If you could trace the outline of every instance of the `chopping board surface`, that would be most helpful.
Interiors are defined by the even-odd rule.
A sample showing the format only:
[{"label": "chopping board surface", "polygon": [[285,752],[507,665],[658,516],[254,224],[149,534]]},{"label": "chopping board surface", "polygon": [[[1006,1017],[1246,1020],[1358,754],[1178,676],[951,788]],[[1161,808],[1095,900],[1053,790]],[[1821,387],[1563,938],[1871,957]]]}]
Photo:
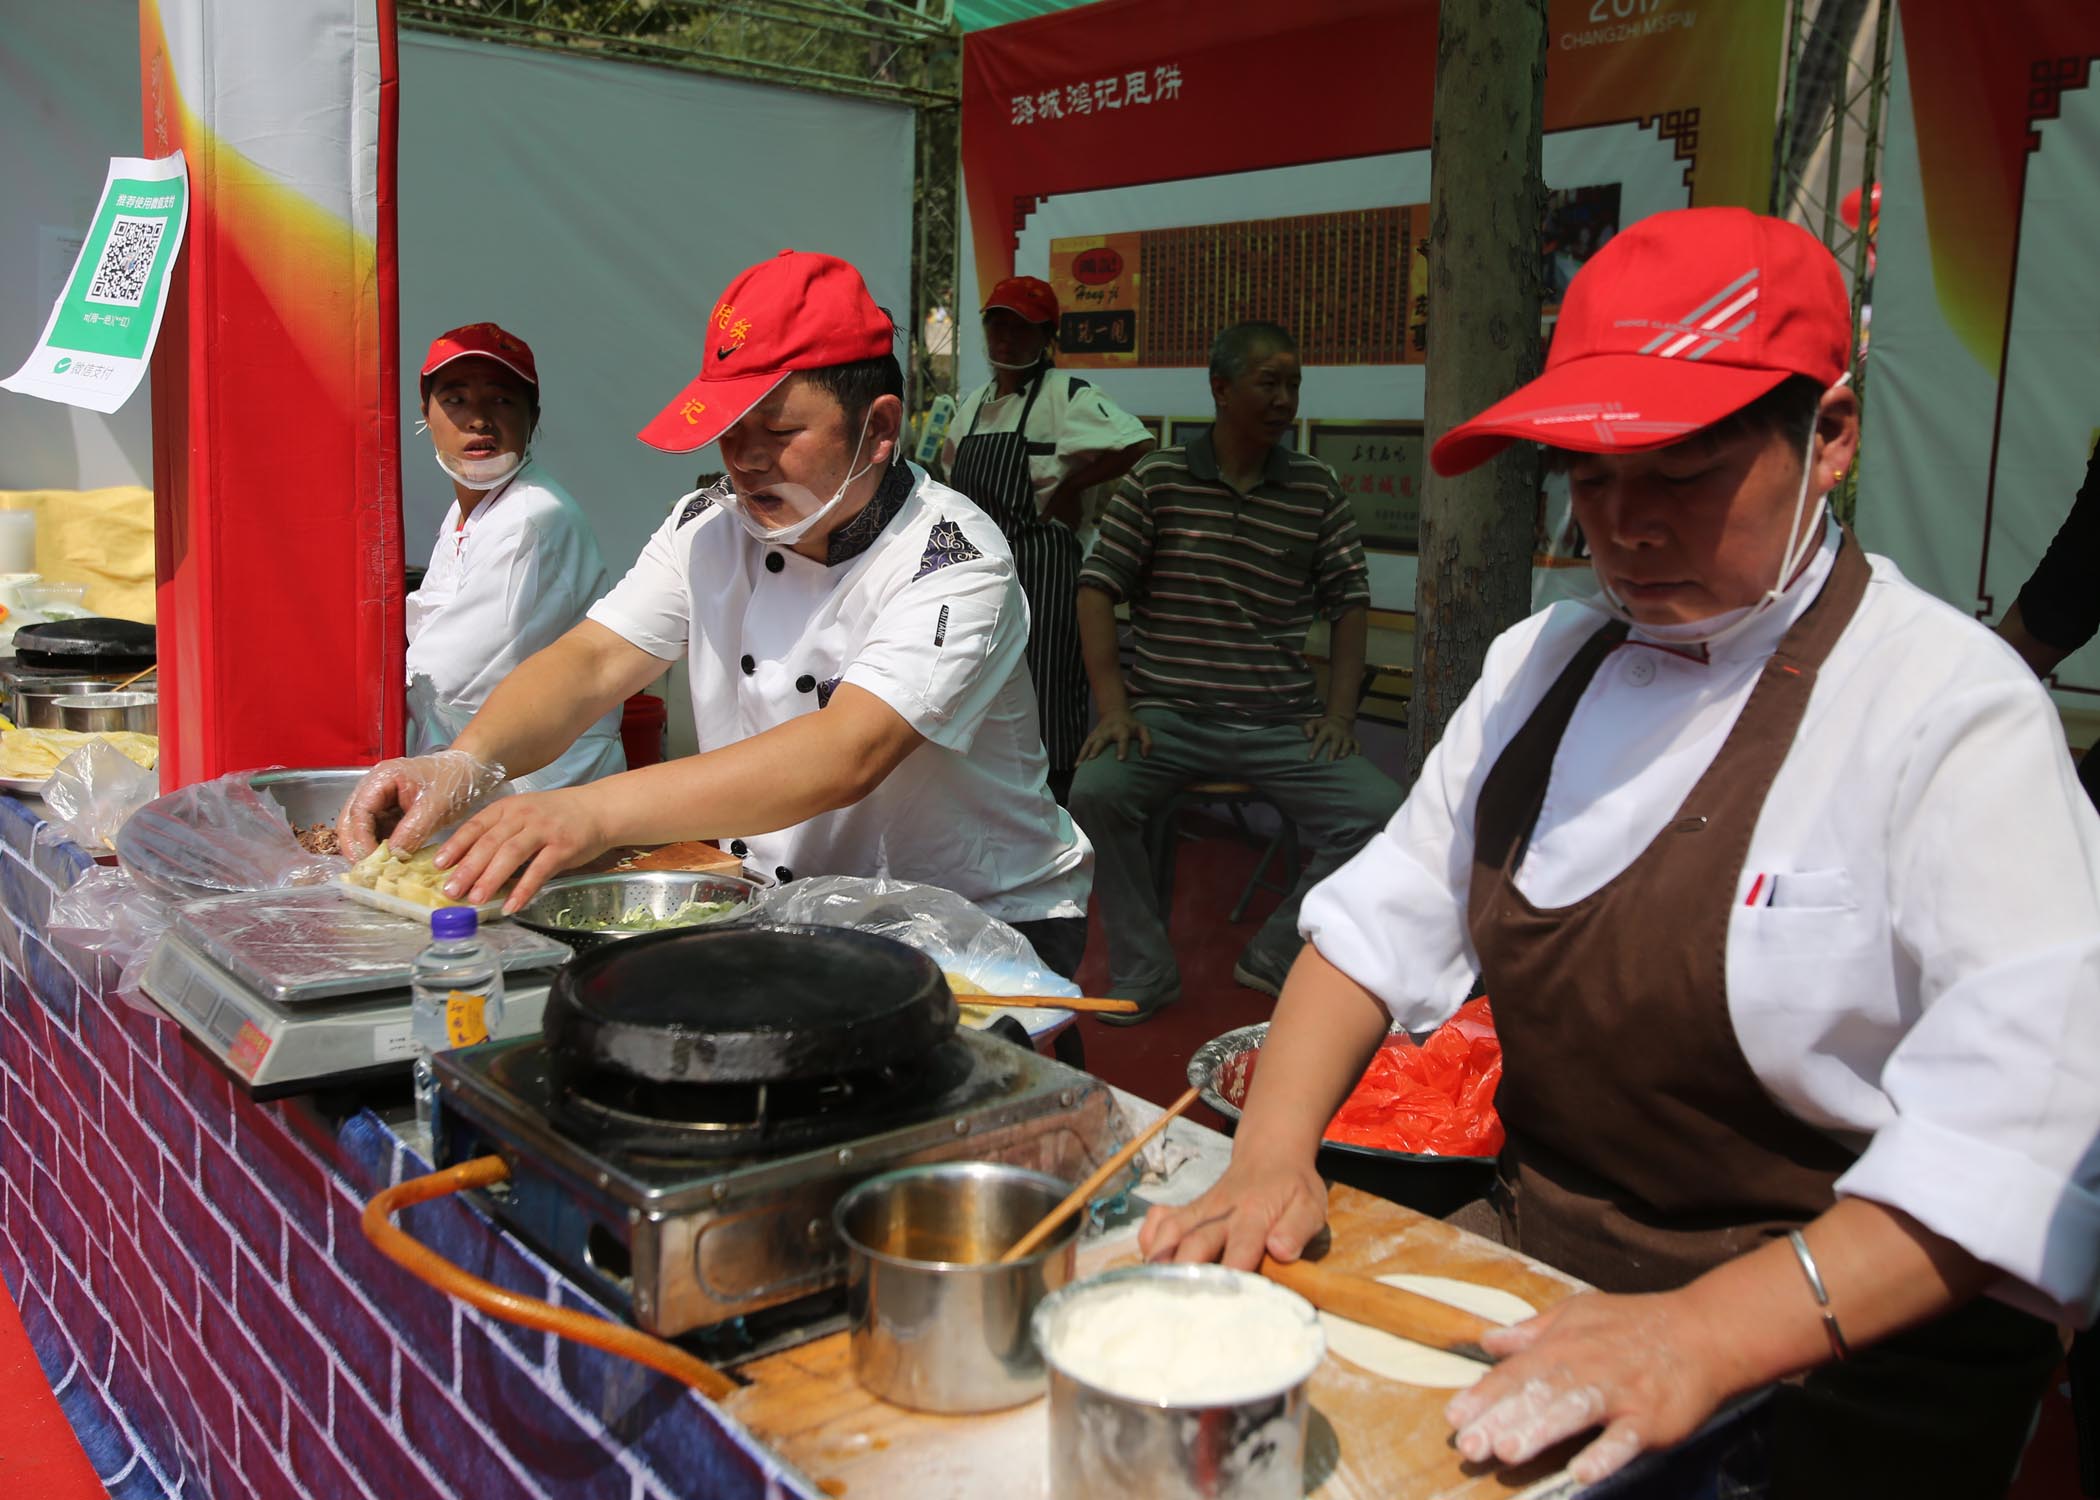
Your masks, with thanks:
[{"label": "chopping board surface", "polygon": [[[885,1404],[861,1389],[852,1376],[847,1336],[842,1333],[746,1365],[737,1372],[753,1383],[727,1400],[727,1410],[830,1494],[865,1500],[896,1496],[921,1500],[998,1495],[1030,1500],[1043,1493],[1047,1462],[1047,1403],[1040,1399],[1005,1412],[961,1418],[921,1414]],[[1452,1393],[1381,1380],[1329,1355],[1313,1378],[1307,1451],[1308,1493],[1321,1500],[1473,1500],[1516,1496],[1551,1472],[1550,1464],[1512,1471],[1469,1472],[1452,1447],[1442,1412]],[[1332,1269],[1369,1276],[1407,1271],[1470,1280],[1505,1289],[1544,1309],[1580,1289],[1579,1284],[1488,1241],[1342,1185],[1328,1198],[1333,1247],[1322,1263]],[[1078,1271],[1086,1275],[1137,1259],[1133,1237],[1082,1249]]]}]

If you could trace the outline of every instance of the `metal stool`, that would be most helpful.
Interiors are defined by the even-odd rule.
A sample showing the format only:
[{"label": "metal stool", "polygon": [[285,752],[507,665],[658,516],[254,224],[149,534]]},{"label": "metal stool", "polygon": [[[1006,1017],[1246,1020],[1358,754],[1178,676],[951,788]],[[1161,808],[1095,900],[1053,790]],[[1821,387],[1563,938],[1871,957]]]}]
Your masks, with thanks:
[{"label": "metal stool", "polygon": [[[1224,806],[1246,842],[1263,850],[1227,920],[1238,924],[1259,888],[1287,894],[1297,880],[1300,867],[1300,846],[1295,823],[1275,802],[1247,781],[1216,780],[1188,783],[1170,797],[1147,825],[1147,850],[1163,921],[1171,916],[1178,836],[1178,815],[1188,807]],[[1268,805],[1278,820],[1278,830],[1264,842],[1249,826],[1243,810],[1252,805]],[[1278,880],[1264,878],[1280,851],[1284,859]]]}]

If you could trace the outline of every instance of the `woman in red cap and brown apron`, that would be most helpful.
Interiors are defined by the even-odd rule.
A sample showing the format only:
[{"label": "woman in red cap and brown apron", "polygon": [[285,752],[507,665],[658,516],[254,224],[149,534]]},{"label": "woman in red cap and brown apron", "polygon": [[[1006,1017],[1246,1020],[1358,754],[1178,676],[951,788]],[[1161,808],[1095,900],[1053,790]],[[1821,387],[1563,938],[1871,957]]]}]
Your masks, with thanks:
[{"label": "woman in red cap and brown apron", "polygon": [[1082,378],[1058,372],[1051,361],[1059,310],[1054,291],[1037,277],[1011,277],[996,285],[983,308],[986,347],[995,377],[959,407],[944,454],[948,483],[993,517],[1008,540],[1031,617],[1027,660],[1038,700],[1052,791],[1063,804],[1087,729],[1088,687],[1080,652],[1076,599],[1081,547],[1076,535],[1084,490],[1120,477],[1153,445],[1145,428]]},{"label": "woman in red cap and brown apron", "polygon": [[1389,829],[1305,900],[1306,948],[1284,989],[1226,1176],[1206,1199],[1147,1221],[1147,1254],[1248,1264],[1299,1254],[1324,1217],[1316,1143],[1392,1020],[1426,1031],[1479,986],[1492,996],[1506,1064],[1497,1102],[1510,1135],[1497,1202],[1508,1241],[1600,1288],[1487,1340],[1502,1362],[1448,1408],[1464,1457],[1513,1463],[1587,1432],[1571,1467],[1586,1482],[1688,1434],[1731,1397],[1793,1376],[1774,1396],[1773,1495],[2002,1495],[2061,1347],[2056,1324],[2091,1322],[2100,1286],[2100,823],[2079,795],[2053,707],[2015,657],[1975,622],[1922,594],[1825,516],[1822,501],[1857,451],[1858,403],[1846,388],[1849,303],[1834,261],[1805,230],[1735,209],[1655,215],[1620,234],[1575,279],[1542,377],[1438,441],[1432,461],[1451,474],[1529,438],[1565,468],[1600,586],[1597,600],[1557,604],[1505,633]]}]

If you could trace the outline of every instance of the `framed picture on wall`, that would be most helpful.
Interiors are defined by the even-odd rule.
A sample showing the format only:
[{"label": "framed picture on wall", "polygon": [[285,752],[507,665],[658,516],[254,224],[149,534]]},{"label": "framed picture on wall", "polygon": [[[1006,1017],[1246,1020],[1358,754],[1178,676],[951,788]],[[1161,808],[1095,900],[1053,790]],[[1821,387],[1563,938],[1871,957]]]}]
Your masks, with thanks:
[{"label": "framed picture on wall", "polygon": [[1418,548],[1421,486],[1425,469],[1425,447],[1421,422],[1337,422],[1316,420],[1308,424],[1309,454],[1330,466],[1353,506],[1364,546],[1371,549],[1412,552]]},{"label": "framed picture on wall", "polygon": [[1198,417],[1180,417],[1167,419],[1167,435],[1165,441],[1166,446],[1184,446],[1196,435],[1208,429],[1212,421],[1210,416]]}]

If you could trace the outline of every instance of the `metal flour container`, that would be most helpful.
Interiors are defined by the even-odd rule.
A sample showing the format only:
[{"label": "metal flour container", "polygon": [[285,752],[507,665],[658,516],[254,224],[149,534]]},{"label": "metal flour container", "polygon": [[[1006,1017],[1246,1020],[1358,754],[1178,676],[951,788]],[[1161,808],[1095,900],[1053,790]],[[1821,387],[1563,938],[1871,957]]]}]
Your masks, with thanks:
[{"label": "metal flour container", "polygon": [[[1303,1463],[1310,1407],[1308,1385],[1326,1350],[1315,1310],[1300,1297],[1257,1276],[1212,1265],[1147,1265],[1115,1270],[1072,1285],[1046,1299],[1035,1315],[1035,1335],[1049,1373],[1049,1495],[1052,1500],[1088,1500],[1107,1495],[1145,1496],[1147,1500],[1299,1500],[1304,1493]],[[1079,1350],[1059,1347],[1074,1313],[1087,1300],[1150,1284],[1189,1297],[1256,1297],[1278,1299],[1310,1332],[1304,1343],[1311,1356],[1281,1363],[1272,1382],[1221,1405],[1139,1401],[1092,1385],[1071,1369]]]}]

